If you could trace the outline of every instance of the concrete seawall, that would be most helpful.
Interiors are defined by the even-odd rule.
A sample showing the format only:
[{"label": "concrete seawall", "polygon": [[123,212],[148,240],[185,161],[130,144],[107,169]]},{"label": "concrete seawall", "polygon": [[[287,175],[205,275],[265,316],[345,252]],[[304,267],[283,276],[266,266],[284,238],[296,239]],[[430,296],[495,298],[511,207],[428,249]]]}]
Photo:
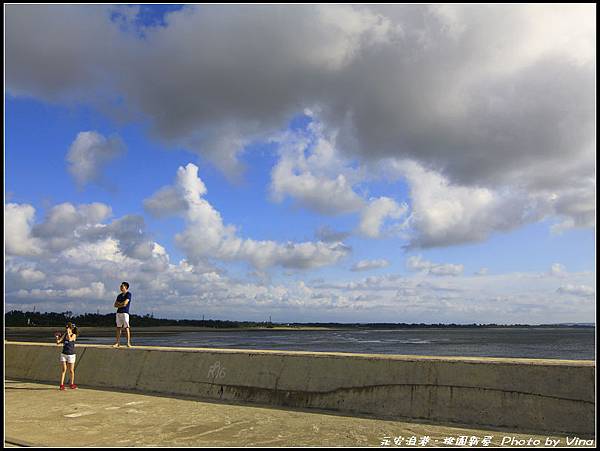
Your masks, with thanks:
[{"label": "concrete seawall", "polygon": [[[110,388],[162,394],[192,396],[197,398],[290,407],[324,409],[346,414],[370,415],[510,428],[517,430],[592,435],[595,429],[595,361],[374,355],[277,351],[141,347],[118,349],[97,345],[77,345],[76,382],[83,387]],[[51,344],[5,342],[5,376],[12,379],[56,383],[59,377],[58,357],[61,348]]]}]

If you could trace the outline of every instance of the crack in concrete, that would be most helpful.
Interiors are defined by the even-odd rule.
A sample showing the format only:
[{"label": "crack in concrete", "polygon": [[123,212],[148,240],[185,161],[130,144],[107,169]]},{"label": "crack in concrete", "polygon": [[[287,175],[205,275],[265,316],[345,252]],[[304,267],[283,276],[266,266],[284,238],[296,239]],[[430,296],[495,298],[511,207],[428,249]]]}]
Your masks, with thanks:
[{"label": "crack in concrete", "polygon": [[560,397],[519,391],[471,386],[443,385],[437,384],[388,384],[370,385],[346,387],[340,387],[332,390],[324,391],[307,391],[289,390],[274,388],[221,384],[213,384],[209,382],[187,381],[199,384],[205,383],[211,385],[216,385],[233,389],[237,389],[263,391],[273,391],[279,393],[291,393],[301,395],[328,395],[340,392],[356,390],[359,391],[365,391],[370,389],[396,387],[427,387],[457,389],[464,389],[490,391],[515,394],[567,401],[580,402],[588,404],[595,405],[595,401],[590,401],[578,399]]}]

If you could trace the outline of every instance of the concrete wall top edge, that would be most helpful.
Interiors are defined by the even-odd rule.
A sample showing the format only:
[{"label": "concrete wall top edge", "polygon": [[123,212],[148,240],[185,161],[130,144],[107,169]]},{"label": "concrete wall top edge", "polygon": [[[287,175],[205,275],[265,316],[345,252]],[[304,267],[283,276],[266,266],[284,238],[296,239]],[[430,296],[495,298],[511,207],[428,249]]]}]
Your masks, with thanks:
[{"label": "concrete wall top edge", "polygon": [[[595,360],[589,360],[532,359],[526,358],[469,357],[461,356],[431,356],[411,355],[343,353],[329,352],[288,351],[276,350],[235,349],[207,348],[173,347],[140,346],[129,348],[123,347],[113,351],[118,352],[129,352],[139,350],[148,350],[168,352],[206,353],[259,355],[263,354],[297,356],[311,356],[317,358],[321,357],[325,358],[336,357],[383,360],[420,361],[440,361],[491,364],[495,363],[504,364],[537,365],[576,366],[595,367]],[[5,340],[5,344],[28,346],[41,346],[58,348],[52,343],[28,342],[14,342]],[[110,347],[106,345],[78,344],[77,348],[93,348],[106,349]]]}]

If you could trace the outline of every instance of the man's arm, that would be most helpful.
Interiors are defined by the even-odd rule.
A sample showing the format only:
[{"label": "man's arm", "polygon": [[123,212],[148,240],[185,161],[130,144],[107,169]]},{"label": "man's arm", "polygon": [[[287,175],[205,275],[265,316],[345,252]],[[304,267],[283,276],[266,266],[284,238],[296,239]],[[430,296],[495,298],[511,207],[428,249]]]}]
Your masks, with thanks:
[{"label": "man's arm", "polygon": [[126,298],[124,301],[118,302],[118,300],[115,301],[114,306],[116,308],[121,308],[126,306],[129,302],[129,298]]}]

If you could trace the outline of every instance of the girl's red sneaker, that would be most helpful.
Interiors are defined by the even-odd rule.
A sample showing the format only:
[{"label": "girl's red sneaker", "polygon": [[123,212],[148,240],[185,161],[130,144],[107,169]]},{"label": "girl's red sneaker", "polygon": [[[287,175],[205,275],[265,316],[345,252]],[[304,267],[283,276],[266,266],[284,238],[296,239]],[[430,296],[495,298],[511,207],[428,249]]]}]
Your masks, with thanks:
[{"label": "girl's red sneaker", "polygon": [[70,389],[77,389],[77,385],[75,384],[70,384]]},{"label": "girl's red sneaker", "polygon": [[65,388],[64,384],[61,384],[59,389],[61,390],[65,390]]}]

